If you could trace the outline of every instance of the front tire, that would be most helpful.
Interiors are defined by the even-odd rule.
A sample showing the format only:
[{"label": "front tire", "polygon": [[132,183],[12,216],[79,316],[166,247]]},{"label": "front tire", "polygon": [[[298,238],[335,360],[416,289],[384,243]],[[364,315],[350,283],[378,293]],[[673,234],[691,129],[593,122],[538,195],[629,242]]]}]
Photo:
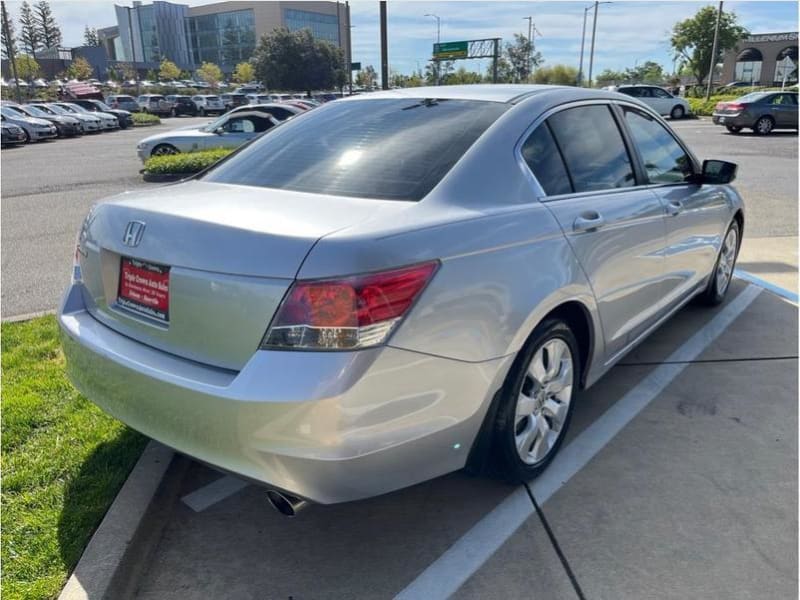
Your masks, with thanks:
[{"label": "front tire", "polygon": [[730,285],[740,245],[740,228],[738,223],[735,219],[727,230],[710,278],[706,288],[700,297],[701,302],[710,306],[718,305],[723,302]]},{"label": "front tire", "polygon": [[152,150],[150,156],[164,156],[178,154],[179,150],[171,144],[159,144]]},{"label": "front tire", "polygon": [[772,117],[766,116],[761,116],[756,122],[753,128],[754,132],[759,135],[765,135],[770,134],[774,127],[774,121]]},{"label": "front tire", "polygon": [[670,118],[675,120],[684,118],[685,114],[685,109],[681,105],[677,105],[671,109]]},{"label": "front tire", "polygon": [[516,359],[503,387],[494,429],[494,471],[510,482],[528,481],[543,471],[555,455],[563,440],[572,415],[573,397],[581,370],[577,340],[567,324],[559,319],[547,319],[537,327]]}]

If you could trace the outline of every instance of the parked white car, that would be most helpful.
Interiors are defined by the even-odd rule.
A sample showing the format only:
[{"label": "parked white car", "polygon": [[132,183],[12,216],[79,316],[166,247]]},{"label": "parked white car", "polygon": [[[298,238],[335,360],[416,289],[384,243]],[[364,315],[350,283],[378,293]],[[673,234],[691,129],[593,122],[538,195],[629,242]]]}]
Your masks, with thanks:
[{"label": "parked white car", "polygon": [[614,88],[608,88],[612,91],[616,91],[638,99],[649,106],[661,115],[669,116],[673,119],[679,119],[683,118],[691,112],[689,104],[684,98],[674,96],[662,88],[657,86],[647,85],[624,85]]},{"label": "parked white car", "polygon": [[216,95],[194,95],[191,99],[197,107],[200,115],[204,116],[207,114],[221,114],[225,112],[225,106],[221,98]]},{"label": "parked white car", "polygon": [[3,122],[19,126],[26,133],[26,141],[37,141],[57,137],[57,130],[55,126],[47,120],[25,116],[7,106],[1,106],[0,111]]},{"label": "parked white car", "polygon": [[56,103],[37,103],[32,105],[46,112],[51,112],[56,115],[69,116],[73,117],[79,120],[81,127],[82,133],[94,132],[102,130],[103,126],[101,119],[93,114],[83,113],[66,109]]},{"label": "parked white car", "polygon": [[117,118],[109,113],[97,112],[91,112],[91,113],[79,105],[68,102],[60,102],[55,104],[68,111],[70,116],[81,115],[94,116],[100,120],[101,129],[106,130],[119,129],[119,122]]},{"label": "parked white car", "polygon": [[235,148],[256,137],[281,122],[269,114],[252,111],[234,114],[226,114],[199,129],[180,129],[153,135],[142,140],[137,146],[137,154],[142,162],[151,157],[220,148]]}]

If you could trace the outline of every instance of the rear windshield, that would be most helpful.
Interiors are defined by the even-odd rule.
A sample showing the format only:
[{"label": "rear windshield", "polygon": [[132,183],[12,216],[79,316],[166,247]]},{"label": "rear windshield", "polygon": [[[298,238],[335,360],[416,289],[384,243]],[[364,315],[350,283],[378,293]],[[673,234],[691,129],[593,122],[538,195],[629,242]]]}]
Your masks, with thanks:
[{"label": "rear windshield", "polygon": [[203,176],[205,181],[284,189],[303,192],[367,198],[419,201],[436,185],[486,129],[508,108],[506,104],[482,101],[401,99],[372,100],[332,103],[286,122]]},{"label": "rear windshield", "polygon": [[206,96],[206,99],[209,101],[215,101],[219,100],[219,97],[217,96]]},{"label": "rear windshield", "polygon": [[133,97],[129,96],[116,96],[116,100],[119,101],[129,102],[133,102],[135,101]]}]

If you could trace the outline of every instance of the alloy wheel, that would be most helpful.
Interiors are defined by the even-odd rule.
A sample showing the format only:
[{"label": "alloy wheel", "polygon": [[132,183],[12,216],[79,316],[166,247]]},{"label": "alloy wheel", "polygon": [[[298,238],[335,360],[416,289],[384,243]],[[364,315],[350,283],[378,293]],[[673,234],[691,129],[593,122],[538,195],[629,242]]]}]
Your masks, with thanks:
[{"label": "alloy wheel", "polygon": [[719,295],[723,295],[727,289],[731,278],[735,263],[738,241],[738,235],[735,228],[731,228],[728,232],[724,240],[719,259],[716,274],[716,290]]},{"label": "alloy wheel", "polygon": [[160,145],[153,150],[151,154],[153,156],[158,156],[173,155],[179,153],[174,147],[166,145]]},{"label": "alloy wheel", "polygon": [[763,135],[770,133],[773,127],[773,123],[771,119],[767,117],[761,117],[756,124],[756,129],[758,133]]},{"label": "alloy wheel", "polygon": [[574,380],[574,370],[572,353],[566,342],[560,338],[550,338],[534,354],[528,366],[516,404],[514,423],[514,442],[520,459],[528,465],[535,465],[544,461],[548,456],[563,432],[569,410]]}]

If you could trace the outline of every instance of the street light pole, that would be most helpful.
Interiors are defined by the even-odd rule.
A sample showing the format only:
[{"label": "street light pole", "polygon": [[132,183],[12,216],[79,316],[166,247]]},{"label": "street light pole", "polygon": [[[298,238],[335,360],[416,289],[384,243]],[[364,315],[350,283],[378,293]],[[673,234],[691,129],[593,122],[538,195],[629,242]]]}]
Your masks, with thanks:
[{"label": "street light pole", "polygon": [[381,70],[382,90],[389,90],[388,71],[388,51],[387,28],[387,5],[386,0],[380,0],[380,26],[381,54]]},{"label": "street light pole", "polygon": [[528,51],[528,78],[530,78],[533,47],[533,43],[532,39],[533,31],[532,16],[527,16],[522,19],[528,21],[528,42],[529,46]]},{"label": "street light pole", "polygon": [[[431,17],[436,19],[437,27],[437,44],[440,44],[440,22],[441,20],[439,16],[434,14],[427,13],[423,16]],[[440,79],[440,63],[437,59],[436,64],[436,82],[439,86],[441,82]]]},{"label": "street light pole", "polygon": [[592,87],[592,79],[593,63],[595,43],[598,10],[599,2],[596,0],[594,4],[594,10],[593,25],[591,42],[589,64],[588,78],[589,80],[589,86]]},{"label": "street light pole", "polygon": [[581,49],[580,54],[578,75],[577,79],[578,79],[577,83],[580,88],[583,84],[583,65],[584,53],[585,41],[586,25],[587,13],[591,6],[584,8],[583,23],[581,41]]},{"label": "street light pole", "polygon": [[721,17],[723,9],[723,2],[720,0],[716,21],[712,46],[712,50],[709,69],[707,88],[705,97],[706,101],[710,99],[713,78],[717,51],[718,39]]}]

